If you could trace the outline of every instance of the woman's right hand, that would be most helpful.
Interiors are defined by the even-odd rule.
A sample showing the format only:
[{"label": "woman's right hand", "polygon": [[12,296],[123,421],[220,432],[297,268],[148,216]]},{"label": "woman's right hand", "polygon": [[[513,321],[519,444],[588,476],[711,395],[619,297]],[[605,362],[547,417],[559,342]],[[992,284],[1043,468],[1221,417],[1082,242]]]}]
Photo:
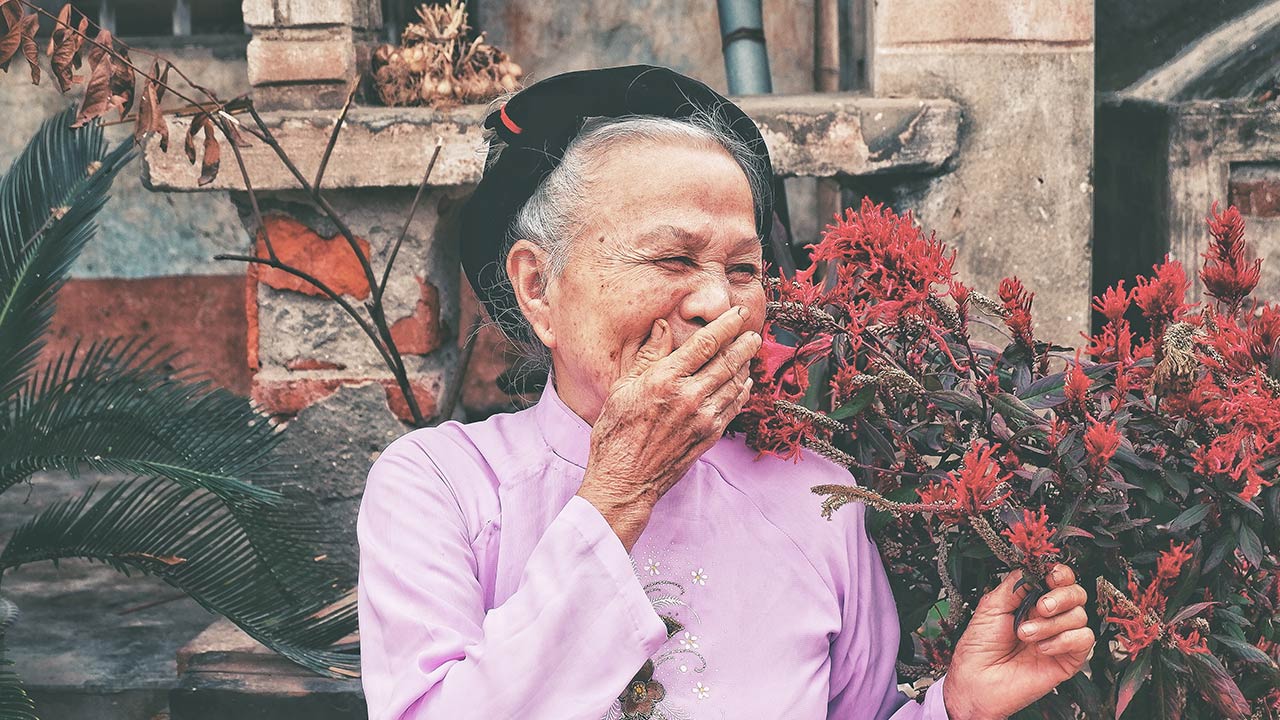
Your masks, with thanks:
[{"label": "woman's right hand", "polygon": [[761,347],[761,335],[746,329],[747,308],[738,305],[698,330],[674,351],[671,331],[665,320],[659,318],[630,371],[612,386],[591,433],[591,443],[584,480],[577,494],[592,503],[609,523],[629,552],[645,528],[654,505],[688,470],[695,460],[716,442],[747,401],[751,385],[749,362]]}]

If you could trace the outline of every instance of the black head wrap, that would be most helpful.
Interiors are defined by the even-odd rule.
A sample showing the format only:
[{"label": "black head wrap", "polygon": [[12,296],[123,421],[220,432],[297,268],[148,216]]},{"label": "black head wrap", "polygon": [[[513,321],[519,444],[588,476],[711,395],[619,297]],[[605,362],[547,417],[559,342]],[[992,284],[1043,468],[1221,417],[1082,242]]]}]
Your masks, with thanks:
[{"label": "black head wrap", "polygon": [[514,95],[506,104],[486,118],[484,125],[506,144],[496,162],[490,162],[497,149],[491,142],[484,175],[463,211],[461,246],[463,266],[472,287],[509,339],[526,342],[536,341],[511,315],[520,311],[510,287],[499,287],[505,257],[499,257],[516,214],[559,163],[569,142],[578,134],[587,118],[642,115],[678,118],[709,114],[759,156],[764,175],[762,207],[755,207],[757,233],[767,245],[773,214],[773,202],[769,187],[773,174],[765,144],[754,122],[737,106],[704,84],[666,68],[644,65],[569,72],[540,81]]}]

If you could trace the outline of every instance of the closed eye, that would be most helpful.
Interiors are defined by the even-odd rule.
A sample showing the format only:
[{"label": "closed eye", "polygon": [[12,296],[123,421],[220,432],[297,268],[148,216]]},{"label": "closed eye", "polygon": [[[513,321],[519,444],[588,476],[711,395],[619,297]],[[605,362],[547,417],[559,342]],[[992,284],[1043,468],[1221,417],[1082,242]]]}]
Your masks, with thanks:
[{"label": "closed eye", "polygon": [[693,259],[687,256],[673,256],[669,257],[658,259],[659,263],[675,266],[688,267],[694,267],[696,264]]},{"label": "closed eye", "polygon": [[742,264],[729,267],[729,272],[733,274],[747,275],[754,278],[759,274],[759,268],[753,264]]}]

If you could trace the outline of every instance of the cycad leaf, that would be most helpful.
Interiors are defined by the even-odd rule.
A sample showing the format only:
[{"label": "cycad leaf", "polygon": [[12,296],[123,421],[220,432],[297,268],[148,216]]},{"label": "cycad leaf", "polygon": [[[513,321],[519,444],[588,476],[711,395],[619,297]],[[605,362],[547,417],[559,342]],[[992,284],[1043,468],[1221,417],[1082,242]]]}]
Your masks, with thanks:
[{"label": "cycad leaf", "polygon": [[350,676],[355,674],[359,659],[355,651],[333,645],[356,629],[355,599],[348,587],[319,562],[283,562],[262,560],[237,517],[213,494],[159,478],[123,481],[95,499],[96,487],[79,498],[49,506],[16,531],[0,555],[0,572],[32,562],[60,560],[73,557],[103,562],[123,572],[140,571],[158,577],[189,594],[203,606],[228,618],[258,641],[307,668],[324,674]]},{"label": "cycad leaf", "polygon": [[0,632],[0,718],[19,720],[37,720],[33,702],[24,689],[19,676],[10,667],[14,664],[7,657],[5,651],[4,635]]},{"label": "cycad leaf", "polygon": [[94,218],[104,203],[113,178],[131,157],[131,144],[125,143],[106,155],[102,130],[96,123],[74,131],[69,125],[75,113],[69,110],[47,120],[0,180],[0,401],[10,396],[25,383],[25,376],[37,358],[54,309],[54,299],[75,259],[95,231]]},{"label": "cycad leaf", "polygon": [[245,482],[245,478],[264,471],[280,433],[267,417],[256,412],[247,400],[202,381],[189,380],[169,369],[172,358],[140,341],[110,340],[92,344],[80,355],[78,346],[54,359],[0,409],[0,492],[40,470],[61,470],[74,474],[83,467],[137,475],[163,475],[189,487],[206,489],[231,502],[272,502],[280,498],[276,492]]}]

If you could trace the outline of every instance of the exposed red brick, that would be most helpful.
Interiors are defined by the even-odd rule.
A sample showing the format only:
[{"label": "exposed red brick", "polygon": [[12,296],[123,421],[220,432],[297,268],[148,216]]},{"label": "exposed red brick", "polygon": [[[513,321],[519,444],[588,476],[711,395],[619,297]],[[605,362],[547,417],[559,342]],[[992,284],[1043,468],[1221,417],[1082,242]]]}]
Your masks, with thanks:
[{"label": "exposed red brick", "polygon": [[311,358],[303,358],[299,357],[286,361],[285,366],[288,370],[295,371],[336,370],[342,370],[346,368],[345,364],[338,363]]},{"label": "exposed red brick", "polygon": [[243,276],[188,276],[130,279],[70,279],[57,296],[57,307],[41,358],[46,361],[71,348],[77,339],[84,343],[113,337],[132,336],[148,337],[181,353],[180,362],[206,375],[216,384],[237,393],[246,394],[250,388],[250,374],[245,365],[247,327]]},{"label": "exposed red brick", "polygon": [[440,313],[438,291],[435,287],[421,278],[415,278],[420,286],[420,295],[412,314],[394,322],[390,328],[391,335],[399,351],[403,354],[425,355],[439,348],[441,332],[439,318]]},{"label": "exposed red brick", "polygon": [[[437,381],[427,382],[410,378],[410,385],[421,413],[426,420],[430,420],[437,411],[440,388]],[[384,387],[389,408],[402,422],[413,423],[413,417],[403,393],[397,383],[392,379],[384,379],[380,381]]]},{"label": "exposed red brick", "polygon": [[[412,415],[396,381],[390,378],[346,377],[330,378],[295,378],[280,380],[254,380],[251,396],[268,414],[280,416],[292,416],[309,406],[328,398],[345,385],[360,385],[374,380],[382,385],[389,409],[404,422],[412,423]],[[415,380],[411,378],[410,383],[423,416],[429,420],[437,411],[440,388],[437,381]]]},{"label": "exposed red brick", "polygon": [[249,264],[247,269],[244,286],[245,302],[245,314],[247,327],[246,338],[246,351],[247,367],[252,373],[260,369],[259,350],[259,328],[257,294],[258,278],[258,264]]},{"label": "exposed red brick", "polygon": [[294,415],[303,409],[333,394],[337,389],[345,384],[355,384],[360,381],[344,378],[300,378],[286,380],[264,381],[255,379],[252,386],[251,397],[266,412],[273,415]]},{"label": "exposed red brick", "polygon": [[[264,219],[275,253],[281,262],[311,275],[327,285],[338,294],[364,299],[370,296],[369,284],[356,256],[345,239],[339,235],[325,239],[301,222],[285,215],[269,214]],[[307,282],[277,269],[259,266],[259,279],[270,287],[324,297],[323,293]],[[368,258],[370,246],[363,238],[356,238],[363,253]],[[265,245],[260,234],[258,241],[258,256],[267,257]]]},{"label": "exposed red brick", "polygon": [[1271,177],[1260,177],[1258,173],[1248,179],[1238,179],[1233,177],[1230,181],[1228,190],[1229,204],[1236,206],[1243,215],[1255,217],[1280,217],[1280,169]]}]

